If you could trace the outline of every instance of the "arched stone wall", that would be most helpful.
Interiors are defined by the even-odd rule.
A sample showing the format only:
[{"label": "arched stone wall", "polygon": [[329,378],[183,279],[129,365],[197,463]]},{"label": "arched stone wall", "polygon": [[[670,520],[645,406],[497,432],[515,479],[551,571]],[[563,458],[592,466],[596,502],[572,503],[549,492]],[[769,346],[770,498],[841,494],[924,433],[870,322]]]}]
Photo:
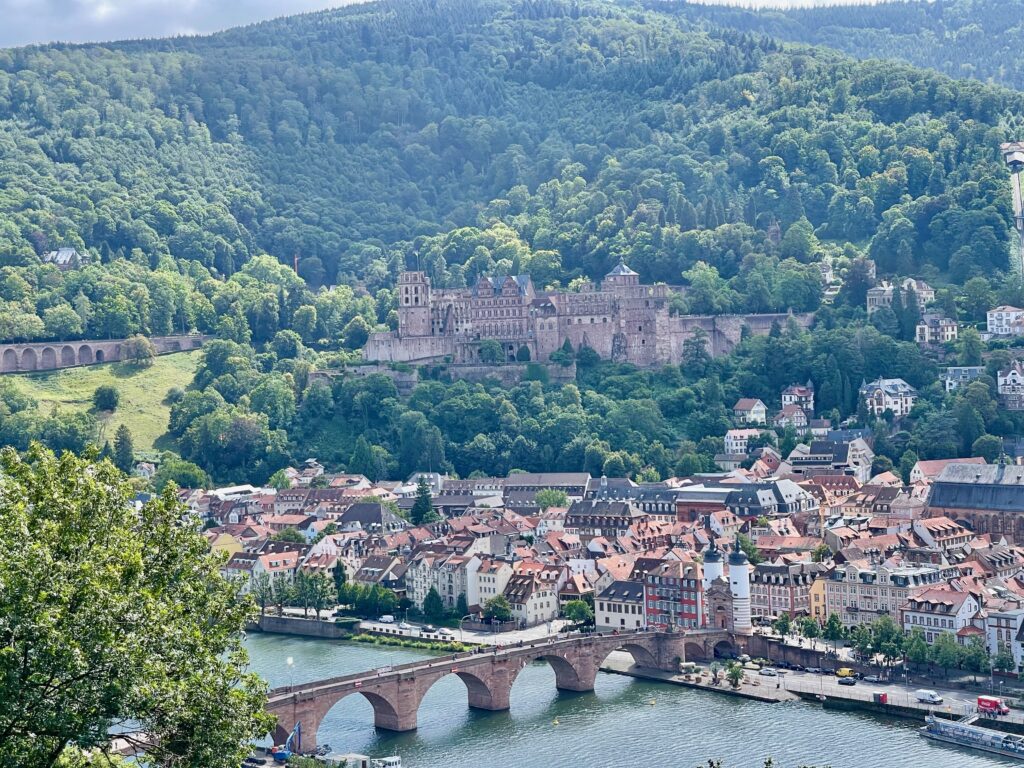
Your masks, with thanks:
[{"label": "arched stone wall", "polygon": [[20,369],[24,371],[33,371],[37,369],[38,363],[38,357],[34,348],[29,347],[23,350],[22,352],[20,364]]},{"label": "arched stone wall", "polygon": [[[0,373],[11,373],[41,370],[49,370],[121,360],[122,339],[108,340],[88,340],[58,343],[54,342],[15,344],[0,344]],[[200,348],[206,340],[206,336],[155,337],[151,339],[158,355]]]}]

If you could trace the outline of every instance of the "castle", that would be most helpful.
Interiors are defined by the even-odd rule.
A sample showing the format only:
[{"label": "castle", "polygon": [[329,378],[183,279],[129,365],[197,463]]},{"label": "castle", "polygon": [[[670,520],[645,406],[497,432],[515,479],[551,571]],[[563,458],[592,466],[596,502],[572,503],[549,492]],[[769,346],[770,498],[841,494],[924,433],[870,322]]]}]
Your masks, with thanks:
[{"label": "castle", "polygon": [[587,282],[579,292],[555,291],[536,292],[530,276],[481,276],[471,288],[433,289],[425,272],[401,272],[397,283],[399,330],[372,334],[364,348],[365,360],[383,362],[426,362],[445,359],[458,364],[481,363],[481,341],[499,341],[506,361],[516,360],[522,347],[529,351],[529,360],[546,361],[568,341],[575,351],[586,345],[606,359],[646,367],[681,363],[684,342],[700,327],[706,334],[711,355],[726,353],[739,342],[744,326],[751,334],[768,334],[774,321],[784,324],[790,316],[807,328],[813,315],[679,316],[669,313],[670,292],[668,285],[641,285],[638,274],[621,262],[596,286]]}]

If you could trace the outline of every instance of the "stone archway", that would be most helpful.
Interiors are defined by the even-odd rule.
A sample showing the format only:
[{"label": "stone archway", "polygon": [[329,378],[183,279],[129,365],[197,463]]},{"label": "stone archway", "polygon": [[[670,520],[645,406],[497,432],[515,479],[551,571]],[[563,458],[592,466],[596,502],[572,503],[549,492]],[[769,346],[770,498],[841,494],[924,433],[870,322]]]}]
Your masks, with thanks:
[{"label": "stone archway", "polygon": [[0,369],[3,372],[16,372],[18,369],[18,356],[16,351],[10,347],[4,350],[0,364]]},{"label": "stone archway", "polygon": [[471,672],[456,670],[441,675],[427,682],[420,691],[416,706],[417,711],[422,703],[423,699],[436,683],[453,675],[459,678],[467,688],[468,704],[470,708],[494,711],[508,709],[510,687],[505,680],[487,680]]},{"label": "stone archway", "polygon": [[61,360],[60,358],[61,367],[71,367],[76,365],[76,356],[74,348],[69,345],[64,345],[61,350]]},{"label": "stone archway", "polygon": [[57,358],[56,351],[51,347],[45,347],[41,353],[41,369],[53,369],[57,367]]},{"label": "stone archway", "polygon": [[272,736],[276,745],[284,744],[297,722],[301,723],[299,748],[294,751],[314,749],[316,745],[319,727],[326,716],[337,704],[353,694],[358,694],[368,701],[373,709],[375,727],[390,730],[403,730],[399,725],[400,718],[395,706],[385,697],[373,691],[349,690],[336,697],[327,697],[299,703],[293,708],[287,701],[270,711],[278,717],[277,725]]},{"label": "stone archway", "polygon": [[735,658],[738,654],[738,649],[735,644],[734,644],[728,640],[721,640],[714,644],[713,654],[715,658]]},{"label": "stone archway", "polygon": [[27,348],[22,351],[20,369],[26,371],[35,371],[38,366],[38,360],[36,352],[33,348]]},{"label": "stone archway", "polygon": [[105,361],[105,352],[101,349],[97,349],[95,353],[95,359],[96,363],[101,363]]},{"label": "stone archway", "polygon": [[584,670],[580,669],[565,657],[556,653],[541,653],[535,656],[522,659],[517,669],[510,673],[507,687],[510,692],[520,672],[529,664],[534,661],[546,661],[554,672],[557,689],[567,691],[588,691],[593,690],[596,675],[597,665],[592,665],[592,669]]},{"label": "stone archway", "polygon": [[79,364],[84,365],[92,364],[94,361],[93,351],[90,345],[84,344],[79,347],[78,354],[78,360]]},{"label": "stone archway", "polygon": [[658,669],[659,665],[657,659],[651,651],[643,645],[636,643],[625,642],[613,648],[609,648],[598,661],[598,667],[603,666],[608,656],[615,651],[623,651],[629,653],[633,660],[634,665],[641,668],[654,669]]},{"label": "stone archway", "polygon": [[703,645],[693,642],[686,642],[684,645],[685,661],[689,662],[696,661],[708,661],[708,655],[707,650]]}]

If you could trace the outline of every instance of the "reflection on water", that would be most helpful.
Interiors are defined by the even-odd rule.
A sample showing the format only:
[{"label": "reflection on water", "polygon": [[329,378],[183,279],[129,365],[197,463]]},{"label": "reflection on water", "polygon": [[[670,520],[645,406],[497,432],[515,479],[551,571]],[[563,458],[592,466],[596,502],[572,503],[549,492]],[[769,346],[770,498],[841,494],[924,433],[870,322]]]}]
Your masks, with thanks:
[{"label": "reflection on water", "polygon": [[[375,731],[370,703],[356,694],[336,704],[322,724],[317,739],[338,751],[377,755],[400,754],[405,768],[621,768],[639,766],[694,768],[712,758],[722,758],[729,768],[760,768],[764,757],[771,755],[782,768],[806,764],[829,765],[833,768],[990,768],[1014,765],[1012,760],[941,746],[918,736],[912,721],[891,721],[867,715],[828,712],[808,704],[766,704],[604,674],[599,675],[594,693],[556,692],[553,671],[542,661],[524,669],[513,687],[510,712],[491,713],[468,709],[465,685],[454,674],[438,681],[425,696],[420,709],[418,731],[402,734]],[[319,679],[427,657],[424,652],[270,635],[253,635],[246,640],[254,670],[276,685]],[[290,672],[284,661],[291,655],[296,663]]]}]

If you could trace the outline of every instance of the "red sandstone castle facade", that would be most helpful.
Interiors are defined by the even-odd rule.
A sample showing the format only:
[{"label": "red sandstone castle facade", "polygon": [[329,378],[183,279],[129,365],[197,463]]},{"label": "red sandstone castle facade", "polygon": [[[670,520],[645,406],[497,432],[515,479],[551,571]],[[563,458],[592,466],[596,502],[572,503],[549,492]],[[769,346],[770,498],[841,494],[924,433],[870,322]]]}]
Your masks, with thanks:
[{"label": "red sandstone castle facade", "polygon": [[[537,292],[529,276],[481,276],[471,288],[433,289],[425,272],[402,272],[397,283],[399,326],[397,331],[372,334],[364,349],[364,358],[373,361],[415,362],[447,359],[456,363],[481,363],[481,342],[488,339],[499,342],[507,360],[514,360],[523,346],[529,351],[530,360],[546,361],[568,341],[575,351],[586,345],[605,358],[646,367],[681,363],[684,342],[700,327],[705,331],[712,354],[723,353],[738,343],[744,325],[754,334],[767,333],[775,320],[785,321],[788,315],[725,316],[715,317],[670,315],[668,285],[641,285],[638,274],[620,262],[598,285],[586,284],[579,292],[553,291]],[[794,316],[803,326],[810,323],[810,315]]]}]

